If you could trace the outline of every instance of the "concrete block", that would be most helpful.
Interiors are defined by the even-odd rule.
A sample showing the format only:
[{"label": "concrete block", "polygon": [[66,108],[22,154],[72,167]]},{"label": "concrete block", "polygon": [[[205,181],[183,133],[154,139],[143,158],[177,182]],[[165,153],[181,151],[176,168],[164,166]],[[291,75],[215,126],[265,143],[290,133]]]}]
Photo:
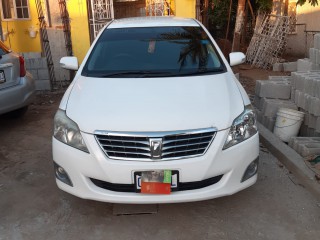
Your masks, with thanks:
[{"label": "concrete block", "polygon": [[284,63],[276,63],[274,64],[273,65],[273,71],[283,72],[284,71],[283,64]]},{"label": "concrete block", "polygon": [[289,76],[269,76],[268,79],[272,81],[284,81],[291,82],[291,78],[293,77]]},{"label": "concrete block", "polygon": [[298,136],[303,137],[308,137],[308,126],[304,124],[302,124],[299,130],[299,132]]},{"label": "concrete block", "polygon": [[261,110],[261,97],[260,97],[256,95],[254,97],[253,103],[254,105],[257,109]]},{"label": "concrete block", "polygon": [[22,53],[23,57],[26,59],[30,59],[41,58],[41,52],[24,52],[26,53]]},{"label": "concrete block", "polygon": [[33,77],[33,78],[35,81],[38,80],[38,74],[37,70],[28,70]]},{"label": "concrete block", "polygon": [[262,120],[262,124],[268,129],[269,129],[272,133],[274,128],[275,122],[275,118],[271,117],[263,116]]},{"label": "concrete block", "polygon": [[316,62],[316,64],[320,64],[320,50],[316,49],[315,48],[316,60],[315,64]]},{"label": "concrete block", "polygon": [[297,71],[297,62],[286,62],[288,63],[283,63],[283,70],[286,72],[293,72]]},{"label": "concrete block", "polygon": [[317,119],[315,131],[319,133],[320,133],[320,117],[317,118]]},{"label": "concrete block", "polygon": [[276,113],[278,112],[279,108],[288,108],[296,110],[298,110],[297,105],[292,102],[289,100],[270,99],[263,99],[263,103],[262,112],[264,116],[274,118],[276,117]]},{"label": "concrete block", "polygon": [[290,100],[294,102],[295,98],[295,90],[292,86],[291,89]]},{"label": "concrete block", "polygon": [[36,89],[37,90],[51,90],[50,81],[51,80],[42,80],[40,81],[35,81]]},{"label": "concrete block", "polygon": [[48,69],[39,69],[38,72],[38,79],[42,81],[43,80],[49,80],[50,78],[49,74]]},{"label": "concrete block", "polygon": [[309,112],[313,114],[318,117],[319,115],[320,117],[320,100],[319,98],[311,97],[311,101],[309,109]]},{"label": "concrete block", "polygon": [[291,90],[291,86],[290,82],[284,81],[270,81],[272,80],[267,81],[263,80],[265,81],[258,80],[259,82],[259,87],[256,88],[256,91],[258,91],[257,95],[260,97],[272,98],[279,99],[290,99]]},{"label": "concrete block", "polygon": [[310,114],[305,114],[305,115],[307,119],[306,126],[307,124],[308,128],[316,129],[317,119],[318,118],[314,115],[309,113]]},{"label": "concrete block", "polygon": [[255,108],[255,112],[256,118],[258,122],[262,122],[262,116],[263,118],[262,113],[260,110],[256,109]]},{"label": "concrete block", "polygon": [[316,59],[317,49],[313,48],[310,48],[309,51],[309,58],[312,63],[316,64]]},{"label": "concrete block", "polygon": [[46,58],[36,58],[32,59],[29,59],[25,62],[29,62],[27,64],[28,67],[29,65],[29,69],[36,69],[47,68],[47,63]]},{"label": "concrete block", "polygon": [[297,71],[307,71],[316,70],[320,70],[320,65],[313,63],[312,63],[310,59],[299,59],[297,62]]},{"label": "concrete block", "polygon": [[314,48],[320,50],[320,34],[315,34],[314,37]]},{"label": "concrete block", "polygon": [[307,144],[302,144],[299,150],[300,150],[299,152],[301,156],[305,157],[313,155],[319,155],[320,153],[320,143],[305,143]]}]

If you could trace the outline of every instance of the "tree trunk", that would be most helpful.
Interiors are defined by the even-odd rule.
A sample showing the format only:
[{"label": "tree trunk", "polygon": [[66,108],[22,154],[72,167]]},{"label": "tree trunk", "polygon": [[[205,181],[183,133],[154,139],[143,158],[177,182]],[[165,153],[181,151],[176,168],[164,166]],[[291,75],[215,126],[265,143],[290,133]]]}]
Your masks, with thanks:
[{"label": "tree trunk", "polygon": [[236,22],[235,26],[233,42],[232,47],[232,52],[240,51],[240,48],[241,32],[244,22],[245,14],[245,8],[246,0],[239,0],[238,2],[237,13]]}]

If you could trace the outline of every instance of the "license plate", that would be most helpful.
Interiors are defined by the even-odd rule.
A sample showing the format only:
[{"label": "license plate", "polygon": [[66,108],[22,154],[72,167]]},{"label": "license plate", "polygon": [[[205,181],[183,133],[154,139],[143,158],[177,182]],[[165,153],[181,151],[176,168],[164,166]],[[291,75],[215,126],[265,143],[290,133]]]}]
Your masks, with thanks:
[{"label": "license plate", "polygon": [[[170,194],[171,191],[177,191],[178,189],[179,177],[179,173],[177,170],[153,170],[155,171],[151,171],[135,172],[134,175],[136,192],[140,193],[159,194]],[[170,179],[168,179],[168,171],[170,172]]]},{"label": "license plate", "polygon": [[0,70],[0,84],[6,82],[5,74],[3,70]]}]

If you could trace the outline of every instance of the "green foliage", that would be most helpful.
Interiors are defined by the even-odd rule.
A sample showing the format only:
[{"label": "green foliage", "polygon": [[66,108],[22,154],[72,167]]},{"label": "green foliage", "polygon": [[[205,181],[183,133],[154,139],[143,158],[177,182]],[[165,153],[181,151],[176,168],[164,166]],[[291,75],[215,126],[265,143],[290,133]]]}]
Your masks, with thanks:
[{"label": "green foliage", "polygon": [[[318,0],[308,0],[308,2],[313,6],[319,5],[318,4]],[[301,5],[300,6],[304,5],[307,1],[307,0],[297,0],[297,5]]]}]

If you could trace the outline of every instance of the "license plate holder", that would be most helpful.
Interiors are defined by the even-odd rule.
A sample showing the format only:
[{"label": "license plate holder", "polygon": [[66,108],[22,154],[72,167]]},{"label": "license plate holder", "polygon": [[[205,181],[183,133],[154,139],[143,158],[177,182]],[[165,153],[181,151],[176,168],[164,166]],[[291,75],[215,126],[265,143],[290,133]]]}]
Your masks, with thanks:
[{"label": "license plate holder", "polygon": [[[177,170],[171,170],[171,192],[178,191],[179,185],[179,171]],[[151,170],[149,171],[144,171],[134,172],[134,180],[135,190],[137,193],[141,193],[141,182],[142,172],[154,172]],[[160,171],[158,170],[153,170],[156,171]]]},{"label": "license plate holder", "polygon": [[4,70],[0,70],[0,84],[3,83],[7,82],[6,81]]}]

